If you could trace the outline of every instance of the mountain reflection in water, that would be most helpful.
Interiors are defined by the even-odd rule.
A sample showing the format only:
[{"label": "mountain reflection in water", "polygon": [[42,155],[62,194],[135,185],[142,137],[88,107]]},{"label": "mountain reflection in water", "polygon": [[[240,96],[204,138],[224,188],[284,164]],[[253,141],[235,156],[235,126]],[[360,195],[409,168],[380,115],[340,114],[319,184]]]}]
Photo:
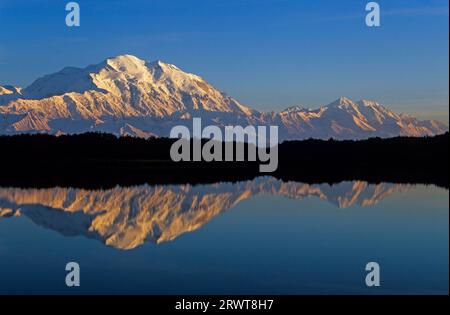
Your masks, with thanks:
[{"label": "mountain reflection in water", "polygon": [[220,183],[208,185],[183,185],[119,187],[106,190],[90,190],[70,188],[32,189],[10,188],[0,188],[0,217],[26,216],[39,226],[54,230],[66,236],[82,235],[99,240],[109,246],[124,250],[134,249],[148,240],[157,244],[173,240],[184,233],[197,230],[217,215],[252,197],[262,195],[278,195],[294,199],[301,199],[312,196],[325,200],[339,208],[346,208],[354,205],[365,206],[374,205],[395,193],[408,190],[413,186],[406,184],[391,184],[387,183],[371,184],[362,181],[344,182],[335,185],[323,184],[307,184],[295,182],[285,182],[268,177],[261,177],[251,181],[232,183]]}]

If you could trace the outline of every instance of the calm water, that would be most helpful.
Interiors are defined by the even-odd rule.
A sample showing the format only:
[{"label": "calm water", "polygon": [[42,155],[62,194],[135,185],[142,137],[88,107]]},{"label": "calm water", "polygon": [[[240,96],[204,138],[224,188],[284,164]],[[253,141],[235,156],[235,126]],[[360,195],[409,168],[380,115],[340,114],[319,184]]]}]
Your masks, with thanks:
[{"label": "calm water", "polygon": [[[38,189],[0,188],[0,294],[49,293],[75,294],[79,293],[164,294],[395,294],[448,294],[449,222],[449,191],[435,186],[382,184],[373,185],[362,182],[345,182],[335,185],[310,185],[292,182],[285,183],[269,178],[260,178],[252,181],[233,184],[118,187],[107,190],[90,190],[64,188]],[[372,260],[381,265],[381,288],[368,288],[365,284],[365,264]],[[65,287],[65,263],[75,261],[81,265],[81,286],[76,288]]]}]

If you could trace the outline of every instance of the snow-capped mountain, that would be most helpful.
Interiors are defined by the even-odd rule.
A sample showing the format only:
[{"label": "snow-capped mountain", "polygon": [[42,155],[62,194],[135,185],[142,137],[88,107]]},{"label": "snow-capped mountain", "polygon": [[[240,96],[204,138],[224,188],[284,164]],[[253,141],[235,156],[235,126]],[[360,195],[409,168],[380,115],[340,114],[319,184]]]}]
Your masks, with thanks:
[{"label": "snow-capped mountain", "polygon": [[286,110],[279,113],[282,121],[282,127],[286,130],[285,138],[290,139],[297,139],[299,134],[302,138],[309,137],[323,139],[331,138],[340,139],[363,139],[373,137],[414,136],[427,136],[439,134],[446,132],[448,128],[445,124],[434,120],[419,120],[407,114],[398,114],[374,101],[362,100],[355,102],[345,97],[342,97],[326,106],[316,109],[307,109],[295,107]]},{"label": "snow-capped mountain", "polygon": [[412,136],[435,135],[446,131],[447,127],[438,121],[420,121],[408,115],[397,114],[375,102],[363,100],[356,103],[343,97],[328,105],[317,109],[309,109],[293,107],[280,112],[260,112],[244,105],[215,88],[199,76],[184,72],[177,67],[160,61],[148,62],[131,55],[121,55],[84,68],[67,67],[59,72],[41,77],[25,89],[9,86],[0,86],[0,134],[35,133],[67,134],[97,131],[142,137],[157,136],[168,136],[172,127],[181,124],[191,126],[193,117],[200,117],[204,125],[278,125],[280,140],[312,138],[360,139],[377,136],[388,137],[401,135]]}]

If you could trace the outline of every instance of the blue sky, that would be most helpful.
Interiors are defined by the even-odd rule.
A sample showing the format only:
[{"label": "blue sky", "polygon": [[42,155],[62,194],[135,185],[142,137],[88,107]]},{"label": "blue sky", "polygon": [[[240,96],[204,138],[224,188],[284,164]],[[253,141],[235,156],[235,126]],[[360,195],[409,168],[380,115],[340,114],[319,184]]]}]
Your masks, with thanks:
[{"label": "blue sky", "polygon": [[277,110],[293,105],[302,105],[313,108],[330,102],[342,95],[357,100],[361,98],[375,99],[398,110],[418,114],[423,117],[439,118],[448,122],[449,85],[449,65],[448,0],[391,0],[377,1],[381,7],[381,28],[368,28],[365,24],[365,6],[368,1],[354,0],[315,1],[309,0],[126,0],[80,0],[81,14],[81,27],[69,29],[65,24],[65,4],[69,1],[57,0],[0,0],[0,84],[28,85],[39,76],[57,71],[66,66],[84,66],[102,61],[106,57],[127,53],[149,60],[159,59],[175,64],[184,70],[198,74],[219,88],[248,105],[265,110]]}]

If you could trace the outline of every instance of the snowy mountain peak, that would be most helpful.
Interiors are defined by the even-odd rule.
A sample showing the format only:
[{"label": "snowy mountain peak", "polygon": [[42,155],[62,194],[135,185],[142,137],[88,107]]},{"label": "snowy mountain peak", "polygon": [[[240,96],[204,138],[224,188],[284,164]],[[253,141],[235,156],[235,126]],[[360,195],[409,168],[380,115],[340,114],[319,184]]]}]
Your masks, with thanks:
[{"label": "snowy mountain peak", "polygon": [[448,129],[442,123],[431,121],[420,121],[411,116],[399,115],[374,101],[362,100],[356,103],[346,97],[342,97],[328,105],[315,109],[308,109],[298,106],[291,107],[281,112],[260,112],[243,105],[226,94],[218,90],[198,75],[185,72],[176,66],[159,60],[148,62],[132,55],[120,55],[83,68],[67,67],[58,72],[41,77],[24,89],[7,86],[0,86],[0,134],[35,133],[69,134],[96,131],[145,137],[150,135],[167,136],[172,126],[182,124],[190,124],[192,117],[201,117],[204,124],[222,126],[229,125],[278,125],[280,140],[312,138],[360,139],[377,136],[388,137],[401,135],[414,136],[432,135],[444,132]]},{"label": "snowy mountain peak", "polygon": [[305,111],[305,108],[303,106],[299,105],[296,105],[288,107],[281,112],[286,113],[290,113],[301,112]]},{"label": "snowy mountain peak", "polygon": [[[98,71],[95,71],[97,75],[106,74],[102,79],[115,79],[122,78],[120,79],[137,78],[145,78],[148,74],[148,70],[146,65],[146,61],[140,59],[134,56],[130,55],[122,55],[115,57],[106,59],[105,61],[97,65]],[[119,74],[123,74],[125,77],[120,77]]]},{"label": "snowy mountain peak", "polygon": [[337,100],[333,102],[329,105],[327,106],[352,106],[356,104],[351,100],[348,98],[344,96],[339,97]]},{"label": "snowy mountain peak", "polygon": [[135,56],[127,54],[123,54],[125,55],[120,55],[106,59],[106,63],[116,68],[116,70],[120,71],[125,72],[133,71],[137,69],[141,69],[141,70],[145,68],[146,61],[142,60]]},{"label": "snowy mountain peak", "polygon": [[8,95],[13,94],[18,91],[17,90],[18,88],[8,85],[4,85],[6,86],[0,86],[0,95]]},{"label": "snowy mountain peak", "polygon": [[0,105],[1,106],[9,102],[19,98],[22,96],[22,88],[9,85],[0,86]]},{"label": "snowy mountain peak", "polygon": [[194,78],[194,76],[183,72],[177,67],[158,61],[149,63],[132,55],[120,55],[118,56],[109,58],[98,64],[92,65],[85,68],[67,67],[56,73],[50,74],[38,79],[24,90],[24,97],[30,99],[40,99],[68,93],[78,93],[82,94],[89,91],[108,92],[118,95],[122,94],[124,89],[128,90],[134,86],[136,87],[143,83],[152,84],[164,77],[177,78],[170,82],[174,84]]}]

